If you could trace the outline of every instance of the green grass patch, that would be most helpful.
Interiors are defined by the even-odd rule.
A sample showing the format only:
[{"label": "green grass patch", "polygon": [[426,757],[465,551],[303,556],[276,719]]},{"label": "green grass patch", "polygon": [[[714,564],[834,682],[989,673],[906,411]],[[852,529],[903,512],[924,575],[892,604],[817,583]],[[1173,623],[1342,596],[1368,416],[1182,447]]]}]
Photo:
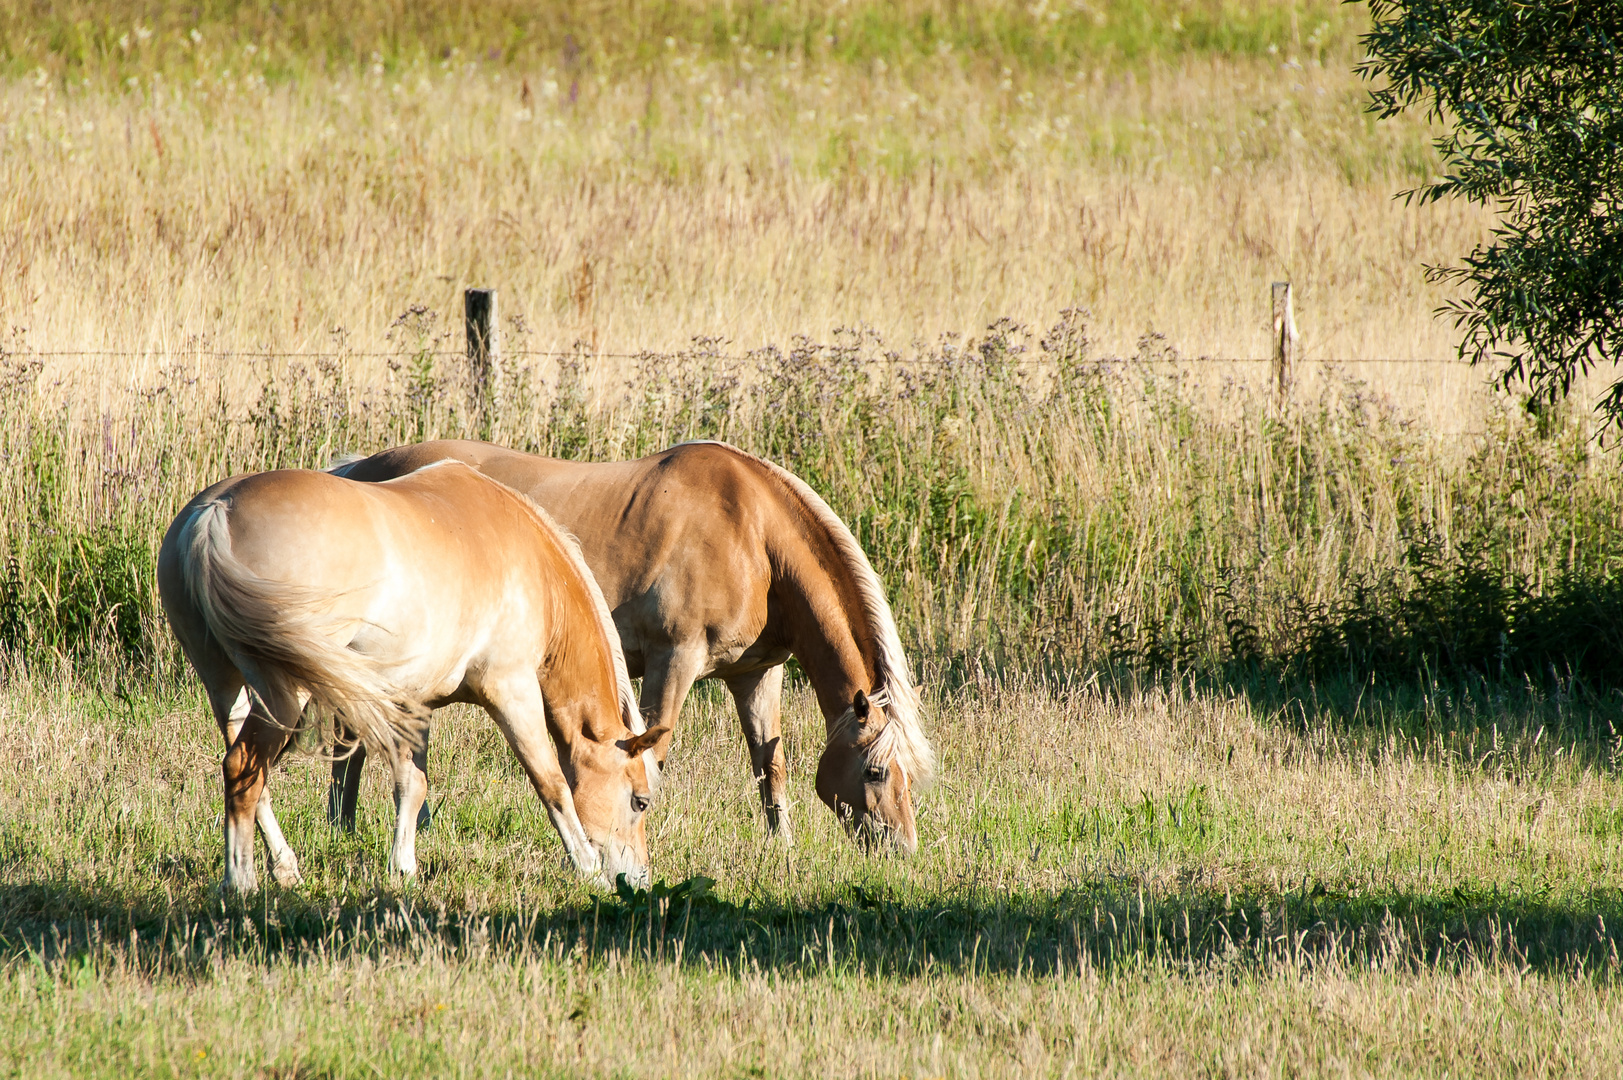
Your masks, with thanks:
[{"label": "green grass patch", "polygon": [[839,66],[908,65],[952,59],[979,67],[1031,72],[1190,55],[1274,55],[1301,60],[1348,56],[1368,17],[1362,10],[1323,0],[1102,0],[1095,4],[775,3],[763,0],[721,5],[672,1],[624,7],[568,2],[540,6],[507,0],[471,7],[437,2],[402,6],[382,3],[271,5],[245,2],[105,4],[80,2],[38,4],[0,16],[0,68],[16,76],[40,69],[63,79],[119,80],[159,73],[186,78],[228,67],[279,82],[313,71],[380,66],[386,72],[425,61],[519,67],[560,66],[570,75],[621,74],[666,62],[674,52],[732,63],[770,53]]}]

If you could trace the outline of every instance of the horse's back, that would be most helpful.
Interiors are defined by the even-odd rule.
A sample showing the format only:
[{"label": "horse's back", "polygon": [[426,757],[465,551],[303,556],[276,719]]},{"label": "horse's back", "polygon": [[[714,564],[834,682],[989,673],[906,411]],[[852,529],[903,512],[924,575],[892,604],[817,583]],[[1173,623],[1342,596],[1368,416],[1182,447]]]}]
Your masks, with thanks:
[{"label": "horse's back", "polygon": [[[199,508],[218,501],[226,506],[232,556],[250,573],[267,581],[296,583],[306,595],[322,597],[332,617],[355,625],[352,647],[385,663],[411,663],[411,656],[439,657],[411,675],[425,686],[459,680],[463,654],[483,648],[503,614],[529,621],[546,616],[536,608],[559,572],[558,559],[547,557],[545,526],[514,494],[468,467],[450,465],[418,470],[386,483],[370,484],[307,470],[281,470],[241,477],[206,490],[177,518],[177,526]],[[176,558],[171,558],[166,593],[180,595]],[[181,599],[171,617],[194,623]],[[181,543],[173,527],[166,549]]]},{"label": "horse's back", "polygon": [[550,461],[531,469],[513,468],[511,481],[495,470],[485,471],[506,483],[526,478],[525,490],[587,542],[594,571],[613,580],[612,592],[622,598],[645,591],[690,560],[696,564],[676,573],[737,576],[764,573],[765,536],[781,510],[767,478],[733,450],[708,444],[685,444],[634,461],[597,464]]},{"label": "horse's back", "polygon": [[390,449],[339,470],[343,476],[366,481],[388,480],[435,461],[458,460],[534,500],[582,543],[583,552],[611,608],[648,591],[660,582],[718,575],[754,578],[766,574],[766,538],[785,515],[784,501],[773,480],[754,460],[729,447],[711,443],[687,443],[632,461],[599,463],[541,457],[480,442],[446,440]]},{"label": "horse's back", "polygon": [[688,640],[710,639],[726,654],[754,644],[768,625],[768,595],[773,581],[769,540],[801,527],[780,484],[757,460],[733,448],[716,443],[687,443],[632,461],[597,463],[546,458],[479,442],[446,440],[391,449],[338,470],[355,480],[382,481],[437,460],[455,459],[530,497],[580,541],[583,554],[614,615],[633,671],[639,670],[644,651]]}]

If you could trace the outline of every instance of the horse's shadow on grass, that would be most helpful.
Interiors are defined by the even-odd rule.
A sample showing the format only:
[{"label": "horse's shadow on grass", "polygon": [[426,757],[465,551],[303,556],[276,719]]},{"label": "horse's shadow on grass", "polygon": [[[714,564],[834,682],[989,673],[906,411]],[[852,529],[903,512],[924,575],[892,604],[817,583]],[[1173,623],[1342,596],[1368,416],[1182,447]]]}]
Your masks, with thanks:
[{"label": "horse's shadow on grass", "polygon": [[544,911],[494,907],[466,914],[430,908],[397,891],[380,891],[336,907],[302,899],[297,891],[268,890],[252,900],[184,905],[159,897],[139,900],[60,881],[0,885],[0,962],[56,963],[122,954],[147,971],[204,972],[222,957],[269,963],[360,955],[531,956],[667,963],[736,972],[769,969],[806,976],[832,971],[906,977],[938,973],[1048,976],[1085,967],[1109,973],[1160,965],[1176,970],[1298,970],[1327,964],[1406,970],[1491,964],[1547,973],[1616,973],[1623,916],[1623,891],[1605,890],[1562,900],[1484,892],[1336,894],[1314,884],[1292,892],[1232,896],[1202,888],[1153,895],[1102,879],[1054,893],[1018,896],[966,889],[929,897],[896,898],[852,886],[839,899],[817,904],[736,904],[714,898],[699,880],[671,888],[612,896]]}]

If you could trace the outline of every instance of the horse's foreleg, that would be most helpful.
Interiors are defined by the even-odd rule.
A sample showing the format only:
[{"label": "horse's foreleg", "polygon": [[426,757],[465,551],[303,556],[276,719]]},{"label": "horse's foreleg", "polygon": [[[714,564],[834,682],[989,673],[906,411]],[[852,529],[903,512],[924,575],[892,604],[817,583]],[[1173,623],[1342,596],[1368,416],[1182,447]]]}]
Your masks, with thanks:
[{"label": "horse's foreleg", "polygon": [[[651,650],[646,663],[641,688],[639,706],[645,721],[650,728],[663,725],[675,732],[682,707],[694,683],[708,668],[710,659],[704,644],[692,645],[678,643],[666,649]],[[665,758],[661,756],[658,763],[663,768]],[[663,745],[668,748],[671,744],[668,739]]]},{"label": "horse's foreleg", "polygon": [[726,682],[737,706],[768,826],[785,844],[793,843],[788,816],[787,771],[781,736],[781,699],[784,665],[778,665],[730,678]]},{"label": "horse's foreleg", "polygon": [[[390,871],[407,876],[415,875],[417,868],[415,853],[415,839],[419,814],[423,810],[428,788],[426,773],[426,731],[424,746],[408,754],[402,748],[396,755],[394,763],[394,798],[396,813],[395,833],[390,860]],[[353,820],[353,803],[350,805]]]},{"label": "horse's foreleg", "polygon": [[532,674],[526,674],[486,685],[482,690],[487,710],[525,770],[578,872],[590,879],[601,875],[601,860],[586,834],[576,811],[572,794],[547,729],[544,703],[539,686]]},{"label": "horse's foreleg", "polygon": [[[361,780],[368,754],[364,746],[355,741],[352,733],[339,724],[331,771],[331,779],[328,796],[328,817],[330,825],[348,833],[354,833]],[[428,829],[432,822],[432,814],[425,801],[417,810],[416,827],[419,832]]]}]

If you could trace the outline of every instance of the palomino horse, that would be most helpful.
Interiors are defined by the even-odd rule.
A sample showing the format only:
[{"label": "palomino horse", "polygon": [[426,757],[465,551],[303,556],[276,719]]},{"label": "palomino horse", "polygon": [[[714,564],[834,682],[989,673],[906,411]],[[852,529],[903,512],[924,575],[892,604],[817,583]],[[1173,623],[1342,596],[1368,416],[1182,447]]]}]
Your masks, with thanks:
[{"label": "palomino horse", "polygon": [[489,712],[525,769],[578,871],[589,877],[647,882],[648,872],[644,819],[658,775],[651,748],[667,733],[644,730],[608,608],[572,541],[526,498],[458,463],[446,462],[384,484],[362,484],[317,471],[277,471],[227,480],[203,491],[184,508],[166,533],[157,565],[160,593],[169,621],[203,683],[228,748],[224,761],[226,889],[249,893],[257,887],[253,855],[254,821],[262,828],[279,884],[299,882],[298,864],[277,823],[266,786],[268,769],[289,745],[310,700],[341,717],[344,727],[393,764],[397,821],[389,867],[408,876],[416,871],[415,830],[427,788],[424,770],[428,710],[453,701],[473,702]]},{"label": "palomino horse", "polygon": [[[459,460],[531,497],[575,535],[613,613],[631,674],[642,676],[641,706],[650,723],[672,729],[693,682],[712,677],[724,680],[736,701],[769,826],[788,837],[786,776],[779,717],[784,663],[795,655],[811,683],[826,721],[827,742],[816,773],[817,794],[864,842],[881,838],[910,853],[917,842],[911,791],[933,768],[933,752],[918,723],[919,701],[881,583],[849,529],[807,484],[776,465],[722,443],[687,443],[636,461],[594,464],[543,458],[473,441],[440,441],[392,449],[334,469],[340,475],[367,481],[386,480],[446,458]],[[334,767],[337,816],[352,821],[359,770],[354,759]],[[655,748],[662,763],[668,745]]]}]

